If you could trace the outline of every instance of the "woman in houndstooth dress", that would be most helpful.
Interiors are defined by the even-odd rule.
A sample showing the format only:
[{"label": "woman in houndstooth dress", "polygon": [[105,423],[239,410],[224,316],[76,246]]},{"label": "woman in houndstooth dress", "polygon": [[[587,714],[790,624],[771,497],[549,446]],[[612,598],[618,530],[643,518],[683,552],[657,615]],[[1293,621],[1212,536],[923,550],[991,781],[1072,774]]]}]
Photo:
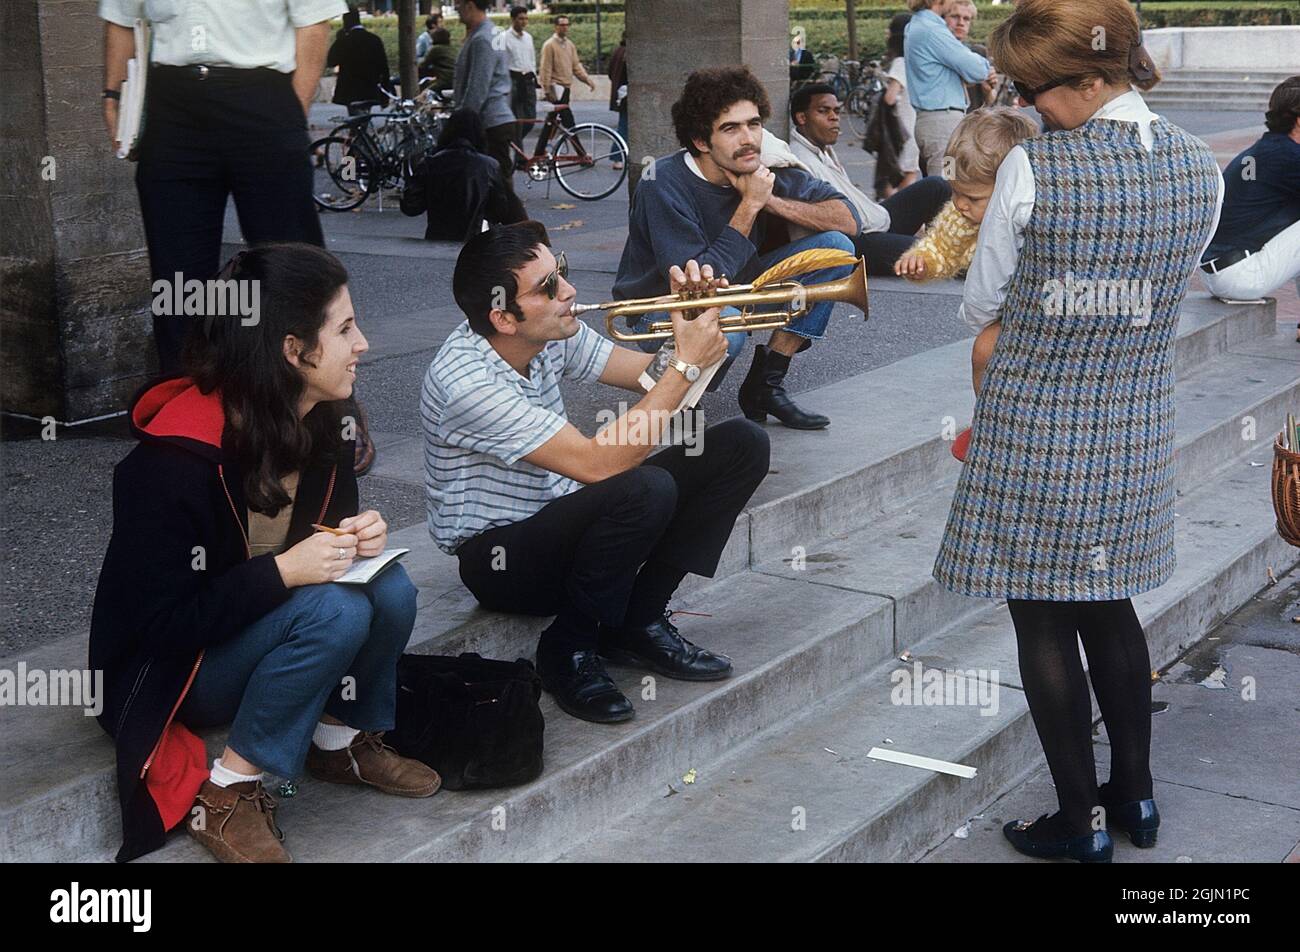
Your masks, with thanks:
[{"label": "woman in houndstooth dress", "polygon": [[[994,62],[1031,96],[1051,131],[1013,149],[999,170],[964,293],[963,315],[976,328],[1001,318],[1002,330],[977,400],[968,452],[933,573],[946,587],[966,595],[1006,599],[1016,629],[1021,679],[1061,802],[1059,813],[1006,827],[1009,840],[1029,855],[1109,859],[1112,842],[1092,819],[1099,801],[1119,828],[1147,827],[1138,838],[1155,842],[1150,769],[1150,660],[1130,597],[1162,584],[1174,570],[1173,364],[1179,305],[1218,216],[1223,181],[1207,146],[1149,111],[1139,92],[1158,81],[1127,0],[1023,0],[990,39]],[[1110,781],[1099,790],[1093,761],[1088,683],[1077,650],[1081,637],[1112,749]],[[1104,49],[1094,49],[1095,26],[1106,29]]]}]

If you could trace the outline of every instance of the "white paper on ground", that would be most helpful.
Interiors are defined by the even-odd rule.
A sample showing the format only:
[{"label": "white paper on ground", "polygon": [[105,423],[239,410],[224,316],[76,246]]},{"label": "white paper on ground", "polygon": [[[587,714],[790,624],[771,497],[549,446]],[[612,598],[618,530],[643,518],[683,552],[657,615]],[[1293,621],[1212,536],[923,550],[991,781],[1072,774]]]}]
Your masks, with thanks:
[{"label": "white paper on ground", "polygon": [[899,751],[892,751],[874,746],[868,753],[868,757],[875,759],[944,773],[968,779],[976,776],[977,768]]}]

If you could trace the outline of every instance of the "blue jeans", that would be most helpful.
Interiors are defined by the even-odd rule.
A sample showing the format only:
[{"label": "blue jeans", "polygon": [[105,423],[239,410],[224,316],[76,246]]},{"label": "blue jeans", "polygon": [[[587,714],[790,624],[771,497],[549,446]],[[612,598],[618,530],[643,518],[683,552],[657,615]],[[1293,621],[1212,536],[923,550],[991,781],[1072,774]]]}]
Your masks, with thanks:
[{"label": "blue jeans", "polygon": [[[756,265],[751,264],[746,270],[744,281],[748,281],[776,263],[802,251],[818,248],[842,250],[854,255],[855,249],[852,240],[840,232],[829,231],[812,235],[789,243],[758,257]],[[805,314],[790,322],[784,330],[810,340],[824,338],[835,302],[819,302],[811,307]],[[810,285],[843,278],[852,273],[854,265],[845,265],[815,271],[797,278],[803,285]],[[738,356],[748,335],[744,332],[728,333],[728,363]],[[668,312],[656,312],[642,317],[633,327],[640,332],[646,330],[652,321],[668,320]],[[653,352],[661,345],[661,341],[642,341],[638,344],[645,352]],[[779,305],[759,310],[766,312],[783,310]],[[735,308],[724,308],[722,314],[738,314]],[[732,283],[745,283],[733,278]]]},{"label": "blue jeans", "polygon": [[315,727],[323,711],[355,729],[380,732],[394,727],[397,662],[412,633],[416,612],[416,589],[401,564],[390,567],[365,586],[331,583],[296,587],[288,600],[232,638],[206,650],[198,674],[177,716],[191,729],[232,724],[227,745],[258,768],[288,779],[300,775]]}]

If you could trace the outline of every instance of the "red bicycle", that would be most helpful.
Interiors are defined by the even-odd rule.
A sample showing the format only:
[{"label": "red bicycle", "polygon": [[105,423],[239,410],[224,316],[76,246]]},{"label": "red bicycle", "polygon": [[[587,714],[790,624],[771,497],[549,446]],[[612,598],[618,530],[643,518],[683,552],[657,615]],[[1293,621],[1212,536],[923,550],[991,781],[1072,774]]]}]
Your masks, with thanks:
[{"label": "red bicycle", "polygon": [[558,117],[566,107],[554,104],[544,119],[521,120],[524,125],[542,125],[532,156],[528,155],[515,143],[510,143],[517,169],[524,171],[531,181],[549,183],[552,177],[573,197],[585,200],[597,200],[612,194],[626,179],[629,153],[627,144],[615,130],[599,123],[585,122],[566,129]]}]

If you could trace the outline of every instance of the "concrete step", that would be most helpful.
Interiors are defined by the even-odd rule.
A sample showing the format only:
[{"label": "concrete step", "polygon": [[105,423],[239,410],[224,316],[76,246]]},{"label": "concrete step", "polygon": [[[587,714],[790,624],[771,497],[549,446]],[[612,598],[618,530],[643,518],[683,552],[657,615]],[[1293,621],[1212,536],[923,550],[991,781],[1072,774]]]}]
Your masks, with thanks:
[{"label": "concrete step", "polygon": [[[693,785],[676,784],[679,795],[663,798],[653,786],[644,791],[647,804],[556,856],[564,861],[905,861],[918,859],[1041,763],[1041,748],[1024,700],[1017,664],[1014,629],[1002,602],[921,642],[906,662],[892,659],[799,717],[758,735],[719,761],[681,760],[660,785],[693,766],[697,771]],[[1135,599],[1157,669],[1168,664],[1267,583],[1269,570],[1279,577],[1300,559],[1300,555],[1275,535],[1266,469],[1248,465],[1270,459],[1265,447],[1230,463],[1178,504],[1178,566],[1170,582]],[[918,662],[922,672],[981,678],[998,687],[976,703],[973,690],[965,702],[915,707],[896,703],[902,672],[914,678]],[[975,766],[976,777],[965,779],[867,758],[872,746]]]},{"label": "concrete step", "polygon": [[[1254,98],[1236,96],[1207,98],[1189,93],[1185,95],[1175,94],[1158,97],[1146,97],[1147,104],[1156,112],[1180,110],[1191,110],[1227,112],[1263,112],[1267,109],[1268,97]],[[1262,129],[1262,118],[1260,124]]]},{"label": "concrete step", "polygon": [[[771,569],[750,574],[748,567],[788,556],[794,543],[818,553],[815,542],[889,517],[923,494],[941,492],[957,472],[939,431],[944,414],[968,423],[972,401],[964,384],[970,345],[961,342],[808,394],[808,404],[825,408],[844,422],[819,435],[773,428],[773,473],[739,523],[725,554],[721,583],[687,586],[679,607],[703,606],[718,618],[683,621],[686,637],[734,654],[738,676],[709,688],[659,680],[658,699],[630,726],[598,729],[558,714],[549,704],[548,771],[536,785],[492,795],[455,795],[432,812],[452,825],[433,829],[429,841],[403,840],[410,851],[431,855],[493,855],[505,846],[476,825],[487,805],[508,802],[527,816],[568,789],[587,803],[580,826],[626,803],[629,789],[683,751],[709,757],[789,714],[892,653],[900,633],[932,631],[941,621],[939,601],[924,609],[921,588],[930,568],[914,550],[905,570],[916,597],[873,596],[803,579],[773,579]],[[0,753],[5,782],[0,794],[0,853],[33,859],[108,858],[116,847],[118,826],[110,744],[92,720],[67,709],[8,708]],[[1195,383],[1185,417],[1180,414],[1180,446],[1205,445],[1188,459],[1208,460],[1233,448],[1231,428],[1221,418],[1252,408],[1271,422],[1281,393],[1280,369],[1295,345],[1259,336],[1276,330],[1272,306],[1230,306],[1202,297],[1186,301],[1178,337],[1178,373]],[[420,589],[420,611],[410,650],[451,654],[470,649],[495,657],[528,656],[543,620],[485,613],[459,583],[454,560],[433,549],[422,524],[393,533],[391,542],[413,548],[406,565]],[[85,639],[72,638],[24,657],[30,668],[84,667]],[[546,833],[534,829],[499,855],[524,856],[548,849]],[[626,672],[621,682],[634,699],[640,696],[638,675]],[[940,529],[948,505],[941,499],[927,507]],[[853,407],[871,407],[874,413],[849,426]],[[756,702],[758,688],[782,702]],[[216,732],[207,739],[214,748],[223,736]]]}]

